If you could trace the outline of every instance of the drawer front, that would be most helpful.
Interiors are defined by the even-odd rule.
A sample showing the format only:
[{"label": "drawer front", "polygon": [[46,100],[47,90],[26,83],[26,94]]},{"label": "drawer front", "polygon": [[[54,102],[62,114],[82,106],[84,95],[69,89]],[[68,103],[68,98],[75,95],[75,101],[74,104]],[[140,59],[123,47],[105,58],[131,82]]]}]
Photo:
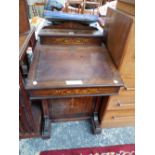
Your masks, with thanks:
[{"label": "drawer front", "polygon": [[117,96],[111,96],[108,103],[107,110],[114,110],[129,109],[134,109],[135,107],[135,102],[134,91],[127,91],[123,90],[125,91],[120,91],[119,95]]},{"label": "drawer front", "polygon": [[134,110],[120,110],[122,111],[117,110],[115,111],[107,111],[102,121],[102,127],[119,127],[123,126],[134,125],[135,119],[135,114]]},{"label": "drawer front", "polygon": [[41,36],[41,44],[55,44],[68,45],[72,44],[73,45],[101,45],[102,41],[102,38],[97,37],[99,38],[82,37],[57,37],[45,36]]},{"label": "drawer front", "polygon": [[29,94],[31,98],[31,99],[35,99],[48,98],[65,97],[83,96],[101,96],[117,94],[119,90],[120,87],[101,87],[99,88],[70,88],[54,89],[38,90],[31,90],[30,89]]}]

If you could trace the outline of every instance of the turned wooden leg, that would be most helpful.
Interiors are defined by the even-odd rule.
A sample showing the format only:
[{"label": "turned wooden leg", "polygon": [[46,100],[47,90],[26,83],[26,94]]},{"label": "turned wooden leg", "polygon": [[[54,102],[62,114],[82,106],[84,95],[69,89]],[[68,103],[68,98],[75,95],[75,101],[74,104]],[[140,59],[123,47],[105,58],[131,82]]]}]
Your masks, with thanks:
[{"label": "turned wooden leg", "polygon": [[94,109],[92,117],[91,121],[92,119],[93,133],[96,134],[100,134],[102,130],[101,131],[101,127],[99,117],[99,109],[102,101],[102,97],[95,97],[94,102]]},{"label": "turned wooden leg", "polygon": [[47,139],[45,138],[50,138],[51,125],[49,117],[48,100],[44,100],[42,101],[43,115],[43,125],[42,134],[42,138]]}]

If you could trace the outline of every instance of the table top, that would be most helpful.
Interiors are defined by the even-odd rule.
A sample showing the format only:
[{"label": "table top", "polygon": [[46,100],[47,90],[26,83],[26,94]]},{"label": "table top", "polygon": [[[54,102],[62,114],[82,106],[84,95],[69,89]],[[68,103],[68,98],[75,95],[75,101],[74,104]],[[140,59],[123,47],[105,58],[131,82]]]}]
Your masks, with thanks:
[{"label": "table top", "polygon": [[95,46],[70,46],[42,45],[37,45],[34,53],[34,59],[30,69],[26,86],[26,89],[32,90],[33,89],[42,89],[59,88],[82,87],[96,87],[119,86],[123,86],[123,83],[118,72],[112,62],[105,47]]}]

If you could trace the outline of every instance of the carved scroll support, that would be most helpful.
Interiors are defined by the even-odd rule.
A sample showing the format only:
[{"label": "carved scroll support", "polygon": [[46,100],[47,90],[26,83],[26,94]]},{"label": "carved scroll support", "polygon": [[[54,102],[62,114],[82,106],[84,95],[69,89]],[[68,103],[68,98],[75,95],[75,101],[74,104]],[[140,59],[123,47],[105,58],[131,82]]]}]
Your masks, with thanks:
[{"label": "carved scroll support", "polygon": [[42,134],[42,138],[47,139],[45,138],[50,138],[51,125],[49,117],[48,104],[48,100],[44,100],[42,101],[43,115],[43,125]]},{"label": "carved scroll support", "polygon": [[94,109],[92,117],[91,121],[92,119],[93,133],[96,134],[100,134],[102,130],[101,127],[99,117],[99,110],[102,103],[102,97],[96,97],[94,100]]}]

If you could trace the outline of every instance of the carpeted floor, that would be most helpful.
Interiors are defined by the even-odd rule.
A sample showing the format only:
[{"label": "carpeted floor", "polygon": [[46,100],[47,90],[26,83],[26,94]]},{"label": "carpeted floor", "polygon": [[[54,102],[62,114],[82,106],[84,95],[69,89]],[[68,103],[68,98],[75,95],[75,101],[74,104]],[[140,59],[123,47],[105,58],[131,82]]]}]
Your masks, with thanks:
[{"label": "carpeted floor", "polygon": [[135,131],[134,127],[115,128],[105,129],[102,130],[102,134],[98,135],[94,135],[92,134],[91,125],[89,121],[77,121],[75,122],[57,123],[53,123],[52,126],[51,138],[46,140],[39,138],[26,139],[20,140],[20,144],[19,147],[20,151],[20,155],[38,155],[38,152],[45,150],[63,149],[74,148],[90,147],[101,146],[106,146],[124,144],[134,144],[135,136]]}]

